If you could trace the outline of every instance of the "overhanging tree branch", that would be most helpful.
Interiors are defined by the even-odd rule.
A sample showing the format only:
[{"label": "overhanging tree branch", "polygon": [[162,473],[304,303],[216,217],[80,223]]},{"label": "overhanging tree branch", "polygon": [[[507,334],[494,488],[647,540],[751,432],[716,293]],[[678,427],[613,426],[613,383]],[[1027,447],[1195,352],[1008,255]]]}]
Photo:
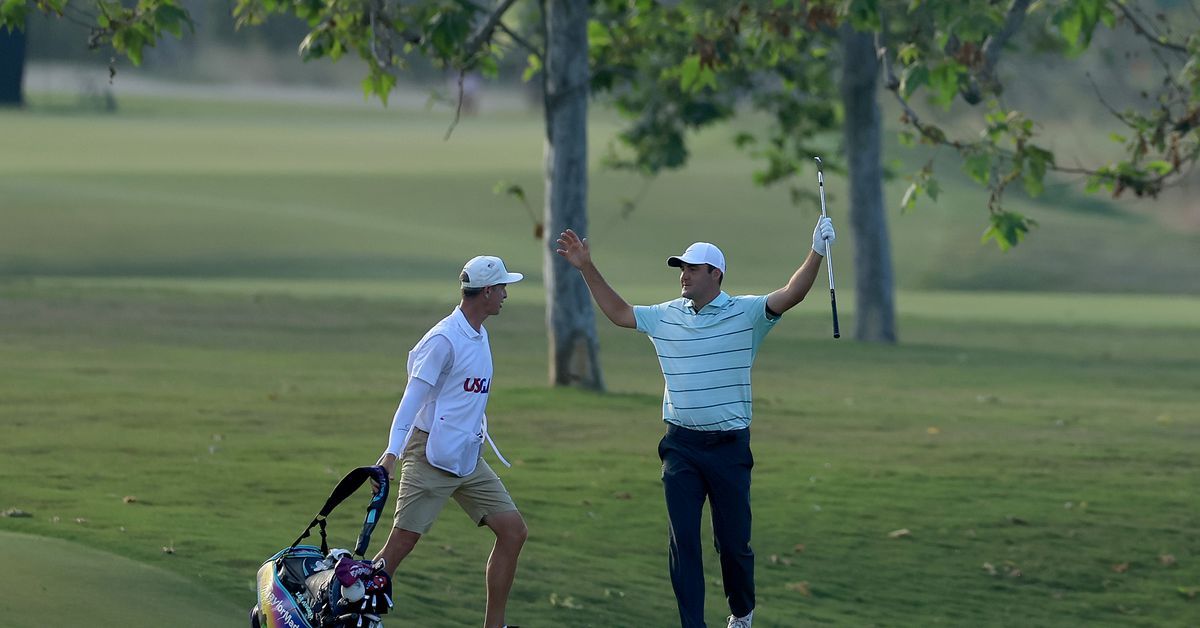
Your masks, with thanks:
[{"label": "overhanging tree branch", "polygon": [[490,42],[494,31],[505,13],[509,10],[516,0],[503,0],[498,6],[494,8],[477,32],[467,40],[464,50],[463,58],[468,60],[475,56],[484,45]]},{"label": "overhanging tree branch", "polygon": [[981,49],[981,64],[971,77],[967,85],[961,92],[965,101],[973,105],[981,102],[983,92],[993,90],[996,84],[994,72],[1004,47],[1021,28],[1030,5],[1030,0],[1013,0],[1006,14],[1004,24],[1000,31],[987,37]]},{"label": "overhanging tree branch", "polygon": [[1127,5],[1123,2],[1117,1],[1110,1],[1109,4],[1121,11],[1125,18],[1132,26],[1134,32],[1148,41],[1155,45],[1166,49],[1185,54],[1189,54],[1188,47],[1174,42],[1168,41],[1165,37],[1151,31],[1150,28],[1142,24]]},{"label": "overhanging tree branch", "polygon": [[544,52],[513,31],[501,21],[498,23],[497,27],[522,47],[527,50],[533,55],[544,65]]},{"label": "overhanging tree branch", "polygon": [[1030,4],[1030,0],[1014,0],[1008,11],[1001,31],[990,36],[985,40],[981,51],[984,63],[980,71],[982,77],[991,77],[999,60],[1000,54],[1004,47],[1019,30],[1023,23]]}]

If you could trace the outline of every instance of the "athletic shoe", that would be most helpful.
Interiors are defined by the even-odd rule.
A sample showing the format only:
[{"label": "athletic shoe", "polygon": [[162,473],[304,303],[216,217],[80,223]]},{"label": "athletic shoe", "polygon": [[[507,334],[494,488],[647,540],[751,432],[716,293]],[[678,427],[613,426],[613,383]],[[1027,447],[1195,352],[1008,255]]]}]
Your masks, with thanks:
[{"label": "athletic shoe", "polygon": [[751,628],[751,624],[754,612],[752,611],[743,617],[736,617],[731,614],[728,618],[728,624],[727,628]]}]

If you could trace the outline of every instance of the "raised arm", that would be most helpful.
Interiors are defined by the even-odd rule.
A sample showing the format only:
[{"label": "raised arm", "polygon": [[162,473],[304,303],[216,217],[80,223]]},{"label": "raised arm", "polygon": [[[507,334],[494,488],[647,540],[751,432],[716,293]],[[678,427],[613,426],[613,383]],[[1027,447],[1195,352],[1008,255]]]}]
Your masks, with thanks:
[{"label": "raised arm", "polygon": [[558,247],[556,252],[572,266],[580,271],[596,303],[609,320],[620,327],[633,328],[637,327],[633,307],[620,296],[606,281],[591,260],[590,251],[586,238],[580,238],[571,228],[561,233],[557,241]]},{"label": "raised arm", "polygon": [[828,245],[834,241],[835,235],[830,219],[824,216],[818,222],[813,235],[813,246],[805,260],[792,276],[786,285],[769,294],[767,300],[767,307],[776,314],[782,314],[802,301],[810,290],[818,273],[823,257],[828,253]]}]

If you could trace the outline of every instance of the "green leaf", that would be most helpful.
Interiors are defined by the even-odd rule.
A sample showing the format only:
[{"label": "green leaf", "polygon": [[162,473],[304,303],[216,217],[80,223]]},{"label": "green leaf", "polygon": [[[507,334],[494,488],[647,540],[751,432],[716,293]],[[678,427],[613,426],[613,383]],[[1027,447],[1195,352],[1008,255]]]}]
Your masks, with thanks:
[{"label": "green leaf", "polygon": [[966,158],[963,165],[964,170],[973,180],[982,185],[987,185],[990,179],[991,157],[988,153],[975,153]]},{"label": "green leaf", "polygon": [[478,64],[478,68],[483,76],[494,79],[498,76],[499,68],[498,62],[496,58],[489,55],[479,60]]},{"label": "green leaf", "polygon": [[1159,175],[1164,175],[1170,172],[1174,169],[1171,163],[1163,160],[1155,160],[1146,164],[1146,168],[1154,172]]},{"label": "green leaf", "polygon": [[606,47],[612,44],[612,39],[610,33],[602,24],[595,20],[589,20],[588,25],[588,42],[590,47]]},{"label": "green leaf", "polygon": [[24,30],[27,17],[27,10],[25,0],[4,0],[0,5],[0,26],[7,27],[8,31],[19,30]]},{"label": "green leaf", "polygon": [[935,201],[937,200],[940,193],[940,186],[936,180],[931,178],[925,183],[925,190],[927,195],[931,199]]},{"label": "green leaf", "polygon": [[191,26],[191,19],[186,11],[176,6],[168,4],[161,4],[156,9],[154,13],[154,21],[157,28],[164,30],[174,35],[178,38],[182,37],[182,26],[185,24]]},{"label": "green leaf", "polygon": [[319,58],[325,55],[326,49],[324,42],[327,33],[324,31],[312,31],[306,35],[299,45],[298,52],[302,59],[306,60]]},{"label": "green leaf", "polygon": [[852,24],[860,30],[864,30],[873,29],[878,26],[880,22],[878,0],[849,0],[844,6],[845,14],[848,16]]},{"label": "green leaf", "polygon": [[540,57],[534,54],[529,54],[527,58],[527,65],[523,75],[523,81],[528,82],[542,69]]},{"label": "green leaf", "polygon": [[378,96],[383,104],[387,105],[388,97],[396,82],[396,78],[390,74],[382,71],[372,66],[371,72],[367,77],[363,79],[362,84],[365,99],[369,99],[372,94]]},{"label": "green leaf", "polygon": [[1071,6],[1062,13],[1059,23],[1060,32],[1068,44],[1075,47],[1079,39],[1083,23],[1083,14],[1081,10],[1078,6]]},{"label": "green leaf", "polygon": [[145,42],[140,31],[132,28],[125,28],[114,31],[112,38],[112,43],[113,47],[116,51],[126,55],[135,66],[140,66],[142,59],[142,52]]},{"label": "green leaf", "polygon": [[1003,251],[1007,251],[1021,242],[1025,235],[1036,223],[1015,212],[1003,211],[990,215],[991,224],[981,238],[981,243],[985,243],[989,240],[994,240],[999,248]]},{"label": "green leaf", "polygon": [[522,185],[505,180],[500,180],[493,187],[493,194],[511,196],[523,202],[527,199]]},{"label": "green leaf", "polygon": [[688,56],[680,66],[680,88],[685,92],[691,92],[699,80],[701,65],[701,60],[699,55],[692,54]]},{"label": "green leaf", "polygon": [[903,73],[901,80],[900,90],[905,97],[909,97],[919,89],[929,83],[929,69],[923,65],[908,67]]},{"label": "green leaf", "polygon": [[1100,13],[1099,17],[1101,22],[1107,27],[1111,29],[1115,27],[1116,21],[1116,15],[1107,4],[1100,8]]},{"label": "green leaf", "polygon": [[948,109],[959,89],[960,76],[963,72],[963,67],[957,63],[944,63],[932,69],[929,74],[929,85],[932,92],[932,98],[934,102]]},{"label": "green leaf", "polygon": [[1044,179],[1048,164],[1053,162],[1054,158],[1051,152],[1029,144],[1024,152],[1025,165],[1022,172],[1024,188],[1031,197],[1039,196],[1044,190]]},{"label": "green leaf", "polygon": [[1039,176],[1033,173],[1030,168],[1023,171],[1023,183],[1025,191],[1032,197],[1038,197],[1044,190],[1044,171],[1043,176]]}]

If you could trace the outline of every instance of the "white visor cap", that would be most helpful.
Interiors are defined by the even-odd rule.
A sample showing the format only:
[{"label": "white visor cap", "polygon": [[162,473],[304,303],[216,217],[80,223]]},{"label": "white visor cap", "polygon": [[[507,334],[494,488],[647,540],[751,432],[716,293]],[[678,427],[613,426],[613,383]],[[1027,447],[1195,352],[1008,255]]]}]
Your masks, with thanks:
[{"label": "white visor cap", "polygon": [[718,269],[724,274],[726,270],[725,257],[718,247],[710,243],[704,242],[696,242],[689,246],[683,254],[667,258],[667,265],[673,267],[679,267],[684,263],[696,265],[703,264],[708,264]]},{"label": "white visor cap", "polygon": [[508,284],[515,283],[523,279],[523,274],[508,272],[501,259],[494,256],[477,256],[468,261],[463,267],[460,279],[462,288],[483,288],[501,284]]}]

